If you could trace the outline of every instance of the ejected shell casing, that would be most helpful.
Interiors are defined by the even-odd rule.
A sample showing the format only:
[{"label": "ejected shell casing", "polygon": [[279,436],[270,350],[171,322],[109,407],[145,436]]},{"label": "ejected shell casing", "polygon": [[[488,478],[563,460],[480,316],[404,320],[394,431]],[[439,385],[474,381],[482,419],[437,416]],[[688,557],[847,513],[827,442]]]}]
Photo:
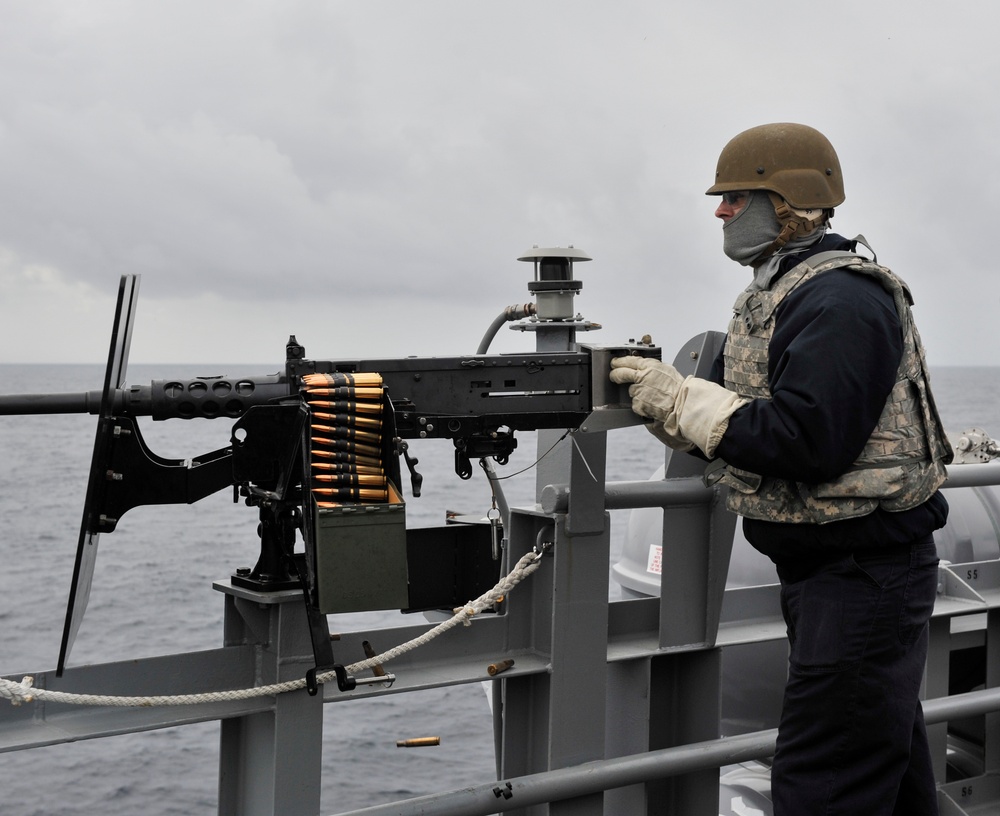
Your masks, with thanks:
[{"label": "ejected shell casing", "polygon": [[[368,659],[376,657],[376,651],[368,640],[364,640],[362,644],[363,651]],[[375,664],[370,668],[375,676],[385,676],[385,671],[380,664]]]},{"label": "ejected shell casing", "polygon": [[515,661],[512,659],[507,659],[488,665],[487,667],[487,671],[490,676],[494,676],[507,670],[514,666]]},{"label": "ejected shell casing", "polygon": [[[381,428],[382,422],[380,418],[375,417],[361,416],[349,413],[332,413],[313,411],[312,416],[326,422],[330,422],[340,425],[345,425],[360,428],[366,428],[373,431]],[[312,427],[321,427],[315,425]]]},{"label": "ejected shell casing", "polygon": [[377,402],[381,402],[383,391],[381,387],[363,387],[341,386],[339,387],[309,387],[305,389],[307,397],[332,397],[338,399],[357,401],[363,400]]},{"label": "ejected shell casing", "polygon": [[[351,440],[312,436],[311,440],[316,443],[327,447],[336,452],[346,452],[354,454],[360,457],[369,457],[376,461],[380,461],[381,451],[377,446],[355,442]],[[322,457],[327,453],[322,450],[313,449],[312,456]]]},{"label": "ejected shell casing", "polygon": [[372,372],[356,372],[352,373],[340,372],[308,374],[301,379],[308,386],[330,386],[334,387],[345,386],[382,386],[382,378],[380,374]]},{"label": "ejected shell casing", "polygon": [[333,400],[321,400],[307,399],[308,404],[314,411],[314,416],[321,416],[315,409],[319,409],[334,413],[355,413],[371,415],[380,415],[382,411],[382,402],[369,401]]},{"label": "ejected shell casing", "polygon": [[440,737],[436,736],[431,737],[425,737],[402,740],[397,740],[396,747],[405,747],[403,748],[438,746],[440,743]]}]

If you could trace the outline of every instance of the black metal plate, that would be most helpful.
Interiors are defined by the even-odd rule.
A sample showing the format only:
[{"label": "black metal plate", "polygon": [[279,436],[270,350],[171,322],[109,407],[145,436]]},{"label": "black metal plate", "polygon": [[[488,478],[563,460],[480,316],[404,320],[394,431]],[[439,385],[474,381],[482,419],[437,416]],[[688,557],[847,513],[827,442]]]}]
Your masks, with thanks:
[{"label": "black metal plate", "polygon": [[113,403],[115,392],[124,382],[137,303],[140,275],[126,275],[121,278],[107,364],[100,411],[84,509],[57,668],[57,676],[61,676],[84,615],[89,599],[97,555],[100,532],[100,511],[108,482],[108,469],[114,437]]}]

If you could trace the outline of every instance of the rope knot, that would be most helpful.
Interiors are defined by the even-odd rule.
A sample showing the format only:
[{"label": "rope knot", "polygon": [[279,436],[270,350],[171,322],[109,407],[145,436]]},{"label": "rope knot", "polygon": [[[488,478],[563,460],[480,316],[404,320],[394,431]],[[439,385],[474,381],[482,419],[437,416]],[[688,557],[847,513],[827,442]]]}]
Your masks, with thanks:
[{"label": "rope knot", "polygon": [[452,612],[457,616],[463,616],[462,621],[463,625],[467,627],[471,626],[471,619],[478,611],[471,605],[466,605],[468,606],[455,608]]},{"label": "rope knot", "polygon": [[10,700],[12,705],[19,706],[23,703],[31,703],[34,699],[34,695],[29,692],[33,686],[33,677],[25,676],[20,683],[4,679],[0,679],[0,696]]}]

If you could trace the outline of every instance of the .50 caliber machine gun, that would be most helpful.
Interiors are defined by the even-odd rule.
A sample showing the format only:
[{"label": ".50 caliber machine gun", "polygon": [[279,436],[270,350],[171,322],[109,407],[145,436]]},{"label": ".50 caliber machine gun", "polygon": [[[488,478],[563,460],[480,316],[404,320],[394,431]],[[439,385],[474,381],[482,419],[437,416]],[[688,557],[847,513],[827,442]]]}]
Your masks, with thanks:
[{"label": ".50 caliber machine gun", "polygon": [[[341,690],[353,688],[355,681],[334,661],[325,615],[332,612],[395,607],[409,611],[453,607],[494,584],[499,566],[488,534],[474,524],[435,543],[406,529],[400,487],[400,457],[407,463],[413,495],[419,497],[422,478],[408,450],[409,439],[442,438],[454,440],[456,473],[465,480],[473,475],[472,461],[491,458],[504,465],[516,447],[515,431],[580,428],[590,421],[604,429],[637,423],[626,392],[607,380],[611,357],[629,353],[659,356],[658,348],[634,343],[612,348],[570,346],[569,350],[445,357],[356,360],[310,360],[293,335],[287,343],[284,371],[264,376],[157,380],[148,385],[124,384],[138,291],[139,276],[122,276],[103,390],[84,393],[0,396],[0,414],[92,413],[99,419],[57,671],[61,675],[88,603],[100,534],[113,532],[125,511],[149,504],[193,503],[228,486],[259,512],[260,556],[254,569],[236,571],[232,584],[262,592],[303,587],[317,668],[310,672],[310,691],[315,692],[315,670],[335,669]],[[222,418],[234,421],[229,446],[186,460],[165,459],[147,449],[135,418],[167,419]],[[464,562],[463,573],[434,582],[409,580],[421,561]],[[573,292],[572,263],[555,265],[557,281],[547,280],[543,260],[539,299]],[[376,565],[369,583],[352,568],[359,557]],[[457,560],[440,547],[480,554]],[[303,537],[304,554],[293,551],[297,533]]]}]

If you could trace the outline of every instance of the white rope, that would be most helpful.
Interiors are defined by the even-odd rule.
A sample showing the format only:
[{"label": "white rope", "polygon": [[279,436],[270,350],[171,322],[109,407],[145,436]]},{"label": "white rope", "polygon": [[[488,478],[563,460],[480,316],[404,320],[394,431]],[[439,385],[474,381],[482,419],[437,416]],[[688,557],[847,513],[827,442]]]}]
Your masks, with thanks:
[{"label": "white rope", "polygon": [[[20,683],[0,678],[0,698],[8,699],[15,707],[25,702],[39,701],[80,705],[131,707],[173,706],[242,700],[285,693],[307,687],[305,678],[270,685],[239,690],[229,690],[197,694],[158,696],[125,696],[80,694],[33,688],[33,677],[27,675]],[[345,667],[349,674],[360,672],[388,662],[430,641],[460,624],[471,626],[471,617],[491,607],[522,580],[538,568],[542,555],[533,551],[522,557],[508,575],[501,579],[495,587],[464,606],[455,609],[452,617],[414,639],[388,650],[384,653]],[[336,671],[329,671],[316,675],[317,684],[335,680]]]}]

